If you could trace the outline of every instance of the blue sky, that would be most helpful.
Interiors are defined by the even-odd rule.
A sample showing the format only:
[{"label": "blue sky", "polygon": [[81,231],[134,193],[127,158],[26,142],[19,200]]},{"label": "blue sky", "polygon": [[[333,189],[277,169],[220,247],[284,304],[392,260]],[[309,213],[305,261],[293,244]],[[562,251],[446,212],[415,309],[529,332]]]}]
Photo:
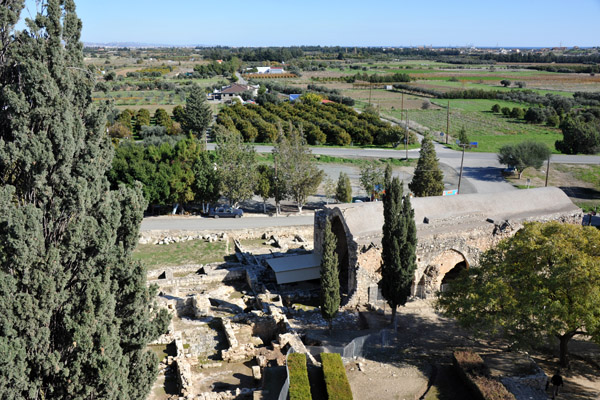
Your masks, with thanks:
[{"label": "blue sky", "polygon": [[[508,47],[513,46],[531,47],[566,46],[600,46],[600,0],[477,0],[440,1],[436,0],[359,1],[355,0],[254,1],[156,0],[76,0],[78,13],[83,22],[82,41],[95,43],[124,42],[182,45],[274,46],[309,45],[373,46],[463,46],[467,45]],[[30,14],[35,13],[35,1],[28,0]]]}]

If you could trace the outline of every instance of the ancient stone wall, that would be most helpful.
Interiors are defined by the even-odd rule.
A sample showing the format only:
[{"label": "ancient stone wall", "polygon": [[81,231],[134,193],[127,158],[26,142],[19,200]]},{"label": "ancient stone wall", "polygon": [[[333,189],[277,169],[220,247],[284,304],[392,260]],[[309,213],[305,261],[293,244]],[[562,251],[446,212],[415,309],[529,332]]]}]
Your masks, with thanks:
[{"label": "ancient stone wall", "polygon": [[[582,215],[580,211],[563,212],[520,216],[511,220],[495,221],[483,218],[479,215],[464,215],[437,220],[435,226],[422,223],[418,224],[417,266],[412,291],[413,296],[426,298],[434,296],[441,288],[444,276],[460,264],[465,268],[476,267],[483,253],[497,244],[500,240],[513,235],[528,221],[557,221],[565,223],[581,223]],[[315,252],[321,252],[325,219],[330,218],[333,222],[337,218],[344,228],[343,235],[336,235],[338,240],[346,240],[348,251],[346,264],[341,263],[339,268],[346,268],[349,285],[348,297],[344,299],[343,305],[350,307],[365,304],[381,304],[382,299],[378,291],[378,283],[381,278],[381,230],[377,234],[362,227],[363,236],[355,237],[345,223],[346,213],[357,211],[350,209],[329,208],[316,213],[314,238],[315,242]]]}]

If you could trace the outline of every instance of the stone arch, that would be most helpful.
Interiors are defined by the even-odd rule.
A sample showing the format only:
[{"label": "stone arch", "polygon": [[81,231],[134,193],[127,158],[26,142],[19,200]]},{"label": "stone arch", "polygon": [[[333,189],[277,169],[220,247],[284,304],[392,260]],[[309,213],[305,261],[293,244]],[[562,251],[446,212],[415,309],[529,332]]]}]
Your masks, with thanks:
[{"label": "stone arch", "polygon": [[451,280],[455,278],[462,269],[469,269],[469,264],[465,256],[460,251],[453,249],[445,251],[437,257],[435,259],[433,263],[439,265],[439,274],[434,283],[434,287],[436,290],[440,290],[442,284],[448,284]]},{"label": "stone arch", "polygon": [[463,253],[454,249],[447,249],[430,261],[419,279],[415,281],[414,294],[419,297],[429,297],[435,295],[435,293],[442,289],[442,284],[446,284],[458,274],[461,270],[469,267],[469,263]]},{"label": "stone arch", "polygon": [[339,272],[340,290],[342,297],[346,296],[347,297],[352,289],[350,283],[350,267],[349,258],[348,241],[345,227],[339,216],[334,216],[331,220],[331,225],[332,231],[336,237],[337,241],[336,250],[338,257]]}]

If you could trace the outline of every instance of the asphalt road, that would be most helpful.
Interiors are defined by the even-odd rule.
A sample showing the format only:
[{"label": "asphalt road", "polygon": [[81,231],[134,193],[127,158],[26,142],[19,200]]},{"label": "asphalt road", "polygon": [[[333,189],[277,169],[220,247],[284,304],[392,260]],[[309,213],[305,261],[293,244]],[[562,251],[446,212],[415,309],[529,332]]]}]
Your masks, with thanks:
[{"label": "asphalt road", "polygon": [[196,217],[164,216],[156,217],[147,217],[143,219],[141,226],[141,231],[158,230],[209,231],[221,231],[243,229],[264,228],[282,226],[291,226],[314,225],[314,214],[308,211],[305,215],[300,216],[262,217],[243,217],[238,219],[230,218],[212,219],[214,218]]},{"label": "asphalt road", "polygon": [[[500,170],[505,167],[498,162],[496,153],[471,152],[467,151],[464,156],[463,173],[463,178],[469,186],[475,189],[469,192],[486,193],[501,192],[516,189],[502,178]],[[371,158],[394,158],[398,159],[405,158],[407,153],[403,150],[383,149],[344,148],[326,147],[312,147],[312,153],[318,155],[325,155],[348,158],[354,157]],[[441,144],[435,143],[436,152],[440,162],[449,166],[459,172],[461,163],[462,152],[453,150]],[[564,155],[552,155],[550,163],[600,164],[600,156]],[[256,145],[255,150],[260,153],[270,153],[274,146]],[[419,149],[408,150],[408,158],[419,158]],[[208,144],[208,149],[214,149],[216,144]]]}]

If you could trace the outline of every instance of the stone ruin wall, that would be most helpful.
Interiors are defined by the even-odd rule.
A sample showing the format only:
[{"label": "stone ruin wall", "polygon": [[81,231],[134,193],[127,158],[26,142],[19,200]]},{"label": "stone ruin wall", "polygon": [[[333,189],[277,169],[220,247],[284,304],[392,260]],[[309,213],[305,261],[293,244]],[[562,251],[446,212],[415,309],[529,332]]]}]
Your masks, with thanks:
[{"label": "stone ruin wall", "polygon": [[[581,223],[582,213],[556,213],[542,216],[528,217],[507,221],[496,222],[479,219],[475,221],[444,221],[447,226],[446,232],[438,226],[418,225],[417,265],[412,291],[413,296],[428,298],[434,296],[439,289],[443,276],[463,260],[468,268],[478,266],[481,255],[500,241],[515,234],[527,221],[537,221],[541,222],[556,221],[577,224]],[[378,290],[378,283],[381,278],[381,253],[380,236],[354,238],[344,223],[346,239],[348,244],[349,257],[348,274],[351,285],[345,307],[354,307],[367,304],[383,307],[383,301]],[[343,223],[343,215],[336,209],[316,214],[315,222],[315,251],[320,253],[322,246],[322,234],[326,216],[338,216]],[[370,244],[361,246],[357,241]]]}]

